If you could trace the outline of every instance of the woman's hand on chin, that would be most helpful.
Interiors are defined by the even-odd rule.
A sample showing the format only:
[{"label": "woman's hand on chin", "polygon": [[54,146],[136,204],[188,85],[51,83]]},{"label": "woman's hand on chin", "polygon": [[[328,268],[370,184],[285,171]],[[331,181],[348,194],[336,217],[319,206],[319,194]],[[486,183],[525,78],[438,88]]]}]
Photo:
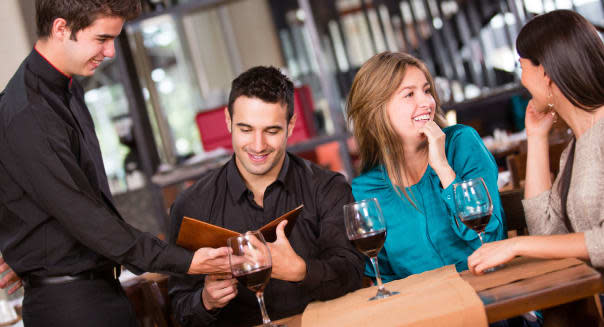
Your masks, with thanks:
[{"label": "woman's hand on chin", "polygon": [[525,122],[527,137],[533,136],[538,137],[547,137],[552,126],[555,121],[557,115],[555,111],[551,110],[548,108],[537,108],[536,103],[532,100],[530,100],[527,106],[525,118]]},{"label": "woman's hand on chin", "polygon": [[438,175],[444,189],[445,188],[452,183],[455,178],[455,173],[448,163],[445,151],[445,144],[446,136],[442,130],[434,121],[430,120],[420,129],[420,133],[426,136],[428,143],[428,163],[437,174]]}]

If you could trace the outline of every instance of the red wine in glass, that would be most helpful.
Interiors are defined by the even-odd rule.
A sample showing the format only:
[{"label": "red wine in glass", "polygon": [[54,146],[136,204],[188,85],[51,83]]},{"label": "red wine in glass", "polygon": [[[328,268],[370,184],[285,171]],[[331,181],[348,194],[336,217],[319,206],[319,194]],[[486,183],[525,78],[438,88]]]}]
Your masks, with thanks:
[{"label": "red wine in glass", "polygon": [[378,290],[376,295],[368,300],[382,299],[400,293],[386,290],[381,280],[378,263],[378,254],[382,247],[386,239],[386,226],[380,206],[376,198],[372,198],[344,205],[343,207],[347,236],[357,249],[369,257],[374,268]]},{"label": "red wine in glass", "polygon": [[480,177],[463,181],[453,185],[457,217],[468,227],[477,233],[482,245],[483,243],[483,234],[492,214],[493,208],[492,201],[484,180]]},{"label": "red wine in glass", "polygon": [[258,292],[263,291],[266,286],[267,285],[271,275],[272,267],[261,267],[238,275],[234,275],[238,282],[254,292]]},{"label": "red wine in glass", "polygon": [[361,235],[352,239],[351,240],[353,244],[358,250],[364,254],[369,257],[376,257],[382,248],[386,238],[386,230],[383,230]]},{"label": "red wine in glass", "polygon": [[231,250],[229,253],[229,261],[231,268],[232,275],[243,285],[255,293],[258,302],[260,307],[264,327],[278,327],[272,324],[266,309],[263,292],[270,279],[272,268],[271,256],[270,251],[260,231],[254,231],[238,236],[229,238],[227,241],[228,246]]},{"label": "red wine in glass", "polygon": [[487,214],[483,215],[469,216],[462,219],[462,222],[469,228],[475,231],[479,235],[484,232],[485,229],[490,220],[491,216],[491,214]]}]

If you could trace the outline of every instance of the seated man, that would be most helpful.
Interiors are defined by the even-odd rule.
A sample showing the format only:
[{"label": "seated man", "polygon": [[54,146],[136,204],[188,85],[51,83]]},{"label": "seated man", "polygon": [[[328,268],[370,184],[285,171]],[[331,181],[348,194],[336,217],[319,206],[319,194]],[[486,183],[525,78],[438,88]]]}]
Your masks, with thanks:
[{"label": "seated man", "polygon": [[[327,300],[341,296],[360,287],[364,262],[362,255],[353,248],[346,236],[342,205],[354,201],[349,184],[342,175],[323,169],[305,160],[286,152],[286,143],[293,130],[295,122],[293,102],[294,90],[292,82],[273,67],[254,67],[233,80],[228,107],[225,111],[226,122],[232,137],[234,157],[220,168],[208,172],[194,185],[181,194],[172,206],[172,242],[176,239],[183,216],[194,218],[242,233],[259,228],[302,203],[304,207],[288,239],[283,232],[285,221],[278,226],[277,241],[268,244],[272,255],[272,278],[265,290],[265,301],[269,316],[274,319],[301,313],[309,302],[316,300]],[[255,295],[230,276],[210,276],[172,278],[169,284],[173,310],[183,326],[217,325],[222,326],[237,326],[261,324],[261,314]]]}]

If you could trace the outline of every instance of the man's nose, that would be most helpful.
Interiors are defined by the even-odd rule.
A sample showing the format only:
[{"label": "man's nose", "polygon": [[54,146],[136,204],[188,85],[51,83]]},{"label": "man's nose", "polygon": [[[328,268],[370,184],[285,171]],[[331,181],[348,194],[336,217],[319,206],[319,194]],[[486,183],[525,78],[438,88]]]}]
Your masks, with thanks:
[{"label": "man's nose", "polygon": [[111,58],[113,58],[115,55],[115,49],[114,40],[110,40],[109,42],[108,40],[104,46],[103,53],[104,57]]},{"label": "man's nose", "polygon": [[264,151],[266,146],[266,142],[264,134],[262,131],[258,131],[254,133],[252,143],[252,150],[256,153],[260,153]]}]

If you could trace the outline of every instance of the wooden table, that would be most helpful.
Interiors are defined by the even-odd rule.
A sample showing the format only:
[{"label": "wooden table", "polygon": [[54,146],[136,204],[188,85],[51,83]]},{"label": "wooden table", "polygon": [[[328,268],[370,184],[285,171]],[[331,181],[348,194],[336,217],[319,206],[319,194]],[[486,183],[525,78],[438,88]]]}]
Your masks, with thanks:
[{"label": "wooden table", "polygon": [[[582,263],[581,265],[571,267],[478,292],[477,293],[484,304],[489,323],[517,316],[532,310],[550,309],[543,311],[546,325],[551,325],[552,320],[566,319],[567,323],[560,324],[566,326],[570,325],[581,326],[597,325],[598,313],[595,309],[594,295],[604,292],[604,285],[600,273],[587,265]],[[278,320],[277,323],[285,323],[289,327],[301,327],[302,314]]]}]

